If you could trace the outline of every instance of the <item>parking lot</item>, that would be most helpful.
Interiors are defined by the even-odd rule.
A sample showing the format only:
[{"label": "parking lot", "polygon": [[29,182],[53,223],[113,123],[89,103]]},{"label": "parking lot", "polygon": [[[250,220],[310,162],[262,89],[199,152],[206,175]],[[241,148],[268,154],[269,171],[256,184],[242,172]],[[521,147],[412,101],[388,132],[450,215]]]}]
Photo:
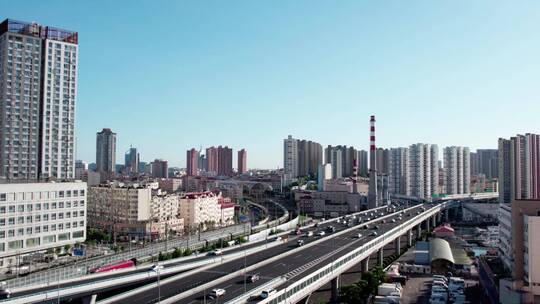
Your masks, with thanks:
[{"label": "parking lot", "polygon": [[[431,287],[432,279],[431,275],[417,275],[411,274],[403,291],[402,299],[401,303],[406,304],[425,304],[429,303],[431,292]],[[478,281],[467,279],[465,282],[465,290],[466,300],[470,303],[482,303],[481,299],[482,289],[477,285]]]}]

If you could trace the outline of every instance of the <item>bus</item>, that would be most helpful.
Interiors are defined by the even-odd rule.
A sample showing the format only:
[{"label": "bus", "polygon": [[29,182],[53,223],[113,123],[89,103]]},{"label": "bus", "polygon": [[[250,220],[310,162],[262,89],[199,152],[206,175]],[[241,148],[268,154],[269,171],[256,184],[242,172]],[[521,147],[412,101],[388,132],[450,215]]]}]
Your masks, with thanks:
[{"label": "bus", "polygon": [[129,260],[123,261],[109,265],[98,267],[90,270],[90,273],[101,273],[123,269],[131,268],[136,266],[136,259],[131,259]]}]

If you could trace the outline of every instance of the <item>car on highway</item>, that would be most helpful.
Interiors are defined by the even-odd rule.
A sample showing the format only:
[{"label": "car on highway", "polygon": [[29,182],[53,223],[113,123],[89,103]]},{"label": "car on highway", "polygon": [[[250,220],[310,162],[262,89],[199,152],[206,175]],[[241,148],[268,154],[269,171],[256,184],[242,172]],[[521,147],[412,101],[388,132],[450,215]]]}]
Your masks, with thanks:
[{"label": "car on highway", "polygon": [[218,249],[217,249],[213,251],[212,250],[211,255],[218,256],[216,255],[220,255],[222,254],[222,250]]},{"label": "car on highway", "polygon": [[377,236],[378,235],[377,232],[373,231],[370,235],[371,236]]},{"label": "car on highway", "polygon": [[299,246],[303,246],[304,244],[304,240],[301,239],[297,241],[297,245]]},{"label": "car on highway", "polygon": [[376,225],[372,228],[375,230],[379,230],[380,228],[380,226],[378,225]]},{"label": "car on highway", "polygon": [[363,235],[359,233],[358,233],[356,237],[358,238],[362,238]]},{"label": "car on highway", "polygon": [[164,266],[162,265],[156,264],[152,266],[151,270],[156,272],[160,270],[164,269]]},{"label": "car on highway", "polygon": [[266,289],[261,292],[261,298],[264,299],[268,298],[269,297],[277,292],[274,288],[269,288],[271,289]]},{"label": "car on highway", "polygon": [[210,296],[215,297],[213,298],[218,298],[225,295],[226,291],[225,289],[217,288],[210,291]]},{"label": "car on highway", "polygon": [[323,231],[321,231],[319,232],[318,233],[319,236],[324,236],[325,234],[325,232]]},{"label": "car on highway", "polygon": [[5,282],[1,282],[0,285],[0,299],[9,299],[11,295],[11,291],[7,288],[7,283]]},{"label": "car on highway", "polygon": [[309,231],[306,233],[306,237],[310,237],[313,236],[314,232],[313,234],[313,231]]},{"label": "car on highway", "polygon": [[253,274],[249,276],[248,279],[249,281],[253,283],[254,282],[258,281],[260,278],[261,277],[257,274]]},{"label": "car on highway", "polygon": [[336,231],[336,228],[333,226],[328,226],[326,230],[331,233],[332,233]]},{"label": "car on highway", "polygon": [[394,223],[397,221],[394,219],[392,219],[391,222]]}]

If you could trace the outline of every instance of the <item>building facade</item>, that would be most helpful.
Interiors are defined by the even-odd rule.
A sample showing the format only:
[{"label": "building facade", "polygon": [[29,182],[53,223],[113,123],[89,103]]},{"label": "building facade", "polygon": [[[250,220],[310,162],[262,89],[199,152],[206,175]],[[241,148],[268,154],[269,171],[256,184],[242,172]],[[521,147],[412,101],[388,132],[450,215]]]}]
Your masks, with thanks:
[{"label": "building facade", "polygon": [[116,167],[116,133],[112,132],[110,128],[104,128],[102,131],[97,133],[96,140],[96,171],[100,174],[103,179],[107,179],[112,177],[115,173]]},{"label": "building facade", "polygon": [[411,191],[410,187],[409,148],[391,148],[389,151],[389,164],[388,168],[389,174],[388,173],[389,181],[389,194],[396,194],[405,195],[409,196]]},{"label": "building facade", "polygon": [[439,173],[438,162],[438,145],[417,143],[419,144],[414,144],[409,147],[409,161],[410,165],[411,189],[410,191],[411,195],[427,200],[431,200],[432,196],[438,194],[437,187],[439,178],[438,173]]},{"label": "building facade", "polygon": [[445,193],[450,195],[457,194],[469,194],[471,181],[470,174],[470,151],[468,147],[461,147],[453,146],[451,147],[446,147],[443,152],[445,179]]},{"label": "building facade", "polygon": [[238,173],[239,174],[243,174],[247,173],[247,151],[244,149],[240,149],[242,150],[238,151],[237,159],[238,167],[237,165]]},{"label": "building facade", "polygon": [[139,157],[140,159],[139,153],[138,153],[136,148],[132,147],[130,147],[130,148],[125,154],[125,173],[128,175],[134,175],[138,174],[139,170]]},{"label": "building facade", "polygon": [[78,53],[78,33],[42,25],[6,19],[0,25],[0,117],[2,142],[0,144],[0,177],[12,180],[17,179],[34,180],[40,178],[72,179],[74,175],[74,148],[75,105],[77,93]]},{"label": "building facade", "polygon": [[283,165],[284,171],[285,179],[289,181],[293,179],[298,177],[298,169],[299,165],[298,160],[298,143],[297,139],[292,138],[290,134],[287,139],[284,139],[284,167]]},{"label": "building facade", "polygon": [[88,223],[89,227],[102,229],[110,234],[115,238],[155,239],[162,238],[167,235],[183,233],[183,221],[179,215],[179,198],[177,194],[162,193],[159,189],[158,183],[142,184],[135,183],[129,184],[115,182],[109,184],[90,187],[88,191]]},{"label": "building facade", "polygon": [[529,133],[524,135],[518,135],[509,139],[499,138],[499,145],[498,156],[499,166],[498,170],[499,176],[499,201],[502,203],[509,203],[515,199],[536,199],[540,198],[540,156],[539,135]]},{"label": "building facade", "polygon": [[186,174],[189,176],[197,176],[199,173],[199,169],[198,171],[199,165],[199,152],[194,148],[191,149],[186,152]]},{"label": "building facade", "polygon": [[[221,194],[213,191],[205,191],[203,192],[198,192],[188,193],[179,199],[180,209],[180,216],[184,221],[185,229],[190,231],[205,230],[215,227],[229,225],[234,222],[234,217],[230,219],[231,211],[230,207],[234,216],[234,206],[225,205],[222,209],[222,203],[231,203],[229,202],[225,202]],[[222,210],[228,208],[228,210]]]},{"label": "building facade", "polygon": [[168,172],[169,174],[168,166],[168,162],[165,160],[159,159],[155,159],[151,164],[151,173],[152,177],[157,178],[168,178]]},{"label": "building facade", "polygon": [[66,245],[72,245],[78,242],[84,242],[86,235],[86,221],[87,203],[86,182],[64,182],[62,183],[34,183],[0,184],[0,258],[3,267],[17,263],[15,256],[35,251],[39,251]]}]

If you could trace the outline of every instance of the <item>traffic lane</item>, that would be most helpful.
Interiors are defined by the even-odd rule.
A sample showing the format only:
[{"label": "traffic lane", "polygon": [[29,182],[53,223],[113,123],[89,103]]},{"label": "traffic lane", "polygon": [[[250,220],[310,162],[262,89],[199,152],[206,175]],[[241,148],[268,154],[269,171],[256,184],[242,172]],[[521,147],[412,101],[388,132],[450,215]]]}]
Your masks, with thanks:
[{"label": "traffic lane", "polygon": [[[87,279],[79,280],[60,284],[60,288],[64,288],[77,285],[86,284],[109,280],[126,276],[151,272],[152,270],[148,268],[144,268],[142,269],[135,269],[131,271],[122,272],[118,273],[112,272],[106,276],[98,277],[90,277]],[[58,285],[53,281],[47,286],[13,293],[12,297],[23,296],[38,293],[42,291],[50,290],[52,288],[58,289]],[[202,253],[198,257],[191,259],[163,265],[164,269],[201,261],[212,257],[206,253]],[[266,241],[260,241],[255,243],[232,249],[223,254],[227,254],[226,255],[253,248],[259,246],[264,245]],[[157,279],[149,276],[151,283]],[[175,273],[178,274],[188,270],[182,270]]]},{"label": "traffic lane", "polygon": [[[199,293],[181,300],[177,303],[191,303],[204,302],[206,296],[207,303],[230,301],[241,295],[247,290],[252,290],[267,283],[272,280],[281,276],[286,273],[293,271],[305,265],[307,261],[315,260],[328,254],[351,243],[351,240],[365,242],[369,241],[367,236],[365,240],[359,239],[349,234],[349,235],[334,237],[333,246],[330,244],[320,244],[307,248],[300,253],[282,258],[276,261],[258,268],[247,274],[246,276],[253,274],[257,274],[261,277],[258,281],[251,283],[244,283],[244,276],[242,275],[232,278],[220,284],[217,284]],[[220,288],[226,291],[225,295],[217,299],[213,299],[209,296],[209,292],[215,288]]]},{"label": "traffic lane", "polygon": [[[294,241],[299,237],[290,235],[288,243],[268,249],[262,252],[252,254],[245,257],[245,265],[244,259],[240,259],[223,263],[206,271],[197,273],[184,278],[182,278],[161,286],[161,298],[167,298],[214,280],[229,273],[242,269],[246,266],[252,265],[295,248],[297,246]],[[119,303],[128,303],[150,301],[158,298],[158,291],[153,289],[142,293],[138,293],[120,301]],[[319,237],[303,238],[307,244],[321,238]],[[326,239],[330,234],[324,236],[326,244],[333,241],[330,238]],[[318,230],[325,229],[331,224],[325,224],[320,226]],[[348,227],[337,227],[336,232],[350,228]],[[315,229],[309,229],[312,231]]]},{"label": "traffic lane", "polygon": [[[328,240],[320,245],[310,247],[301,253],[291,257],[287,256],[270,264],[265,265],[253,271],[261,276],[260,280],[254,283],[249,284],[249,290],[254,289],[284,274],[302,267],[306,264],[306,260],[313,260],[333,252],[337,249],[344,248],[345,246],[357,243],[366,243],[377,237],[369,235],[372,231],[368,230],[356,229],[346,234],[333,238],[331,247],[324,243],[331,241]],[[208,290],[182,300],[178,303],[191,303],[199,301],[204,301],[205,296],[212,288],[220,288],[226,290],[226,294],[218,299],[220,302],[232,300],[236,297],[241,295],[247,287],[248,283],[244,285],[243,276],[238,276],[223,283],[208,288]],[[385,233],[399,223],[388,223],[381,224],[380,233]],[[316,264],[327,262],[347,253],[347,251],[341,250],[339,255],[335,254]],[[366,234],[366,230],[369,234],[363,236],[360,240],[357,233]],[[314,270],[316,265],[310,266]],[[210,300],[207,294],[207,301]]]},{"label": "traffic lane", "polygon": [[[361,266],[361,262],[360,262],[348,269],[340,275],[339,283],[341,287],[353,284],[357,282],[361,279],[362,271]],[[316,291],[312,293],[307,304],[318,303],[327,303],[331,298],[331,283],[329,282]],[[394,242],[392,242],[385,247],[383,253],[385,258],[391,255],[395,252]],[[377,254],[376,252],[370,256],[369,270],[372,270],[377,264]],[[401,248],[406,248],[407,243],[407,239],[402,237],[401,240]]]},{"label": "traffic lane", "polygon": [[[168,289],[166,294],[161,293],[163,298],[168,297],[172,293],[177,294],[218,278],[230,272],[244,268],[243,262],[240,266],[238,261],[225,262],[226,265],[218,268],[212,268],[213,275],[208,276],[208,273],[199,273],[182,279],[183,281],[196,282],[191,284],[177,284],[176,281],[168,284],[171,286],[164,287]],[[289,244],[285,248],[278,246],[270,252],[267,252],[264,258],[259,255],[252,258],[251,255],[246,260],[246,266],[254,264],[265,259],[282,253],[291,249]],[[140,299],[141,297],[154,298],[158,298],[157,291],[154,291],[143,295],[137,294],[125,300],[129,301]],[[318,226],[319,231],[335,223],[328,223]],[[345,226],[338,226],[336,230],[341,231],[350,228]]]},{"label": "traffic lane", "polygon": [[[225,261],[225,262],[205,271],[198,272],[186,277],[161,285],[161,297],[166,298],[180,293],[217,279],[229,273],[242,269],[246,266],[252,265],[295,248],[297,236],[289,236],[289,240],[287,243],[255,253],[246,256],[232,261]],[[142,293],[138,293],[120,301],[117,303],[137,303],[157,299],[158,293],[157,289],[153,289]]]}]

